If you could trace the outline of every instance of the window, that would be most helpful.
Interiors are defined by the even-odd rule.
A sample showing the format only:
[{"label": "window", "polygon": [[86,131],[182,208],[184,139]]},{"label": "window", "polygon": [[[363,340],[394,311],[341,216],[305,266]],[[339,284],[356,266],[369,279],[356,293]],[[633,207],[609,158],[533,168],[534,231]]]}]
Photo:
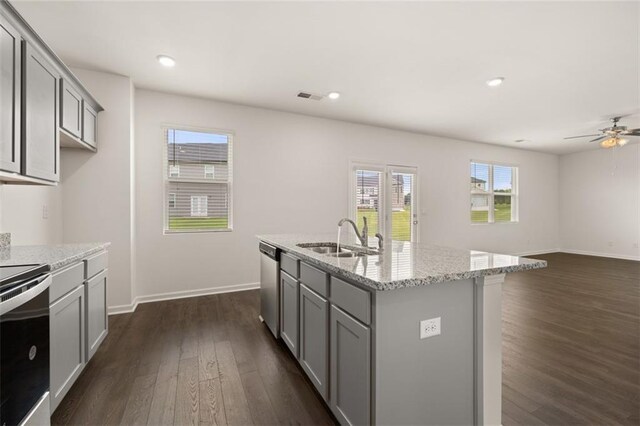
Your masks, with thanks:
[{"label": "window", "polygon": [[165,233],[188,232],[225,231],[232,230],[232,134],[225,132],[172,128],[164,128],[165,154]]},{"label": "window", "polygon": [[363,226],[365,217],[367,218],[369,233],[372,237],[379,232],[385,237],[393,240],[410,241],[417,241],[418,234],[417,229],[417,197],[413,195],[416,191],[417,170],[415,168],[383,165],[351,163],[351,218],[355,220],[361,230]]},{"label": "window", "polygon": [[508,165],[474,162],[470,163],[470,215],[472,223],[486,223],[517,222],[517,176],[518,168]]}]

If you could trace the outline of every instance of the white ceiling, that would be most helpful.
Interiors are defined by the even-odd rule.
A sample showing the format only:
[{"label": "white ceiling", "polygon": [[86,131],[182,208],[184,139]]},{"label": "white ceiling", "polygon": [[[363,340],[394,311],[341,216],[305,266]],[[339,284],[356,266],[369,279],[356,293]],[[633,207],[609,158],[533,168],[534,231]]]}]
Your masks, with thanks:
[{"label": "white ceiling", "polygon": [[[565,135],[589,134],[605,124],[609,115],[638,111],[640,104],[639,70],[640,6],[638,2],[514,2],[374,3],[216,2],[12,1],[15,7],[67,64],[130,76],[139,87],[450,137],[562,154],[597,147],[586,140],[564,142]],[[308,101],[294,96],[301,90],[322,94],[337,90],[343,95],[338,101]],[[155,61],[158,54],[167,54],[178,60],[175,69],[165,69]],[[489,89],[484,82],[495,75],[507,77],[500,88]],[[640,128],[640,117],[636,114],[621,123]],[[515,139],[532,140],[515,145]]]}]

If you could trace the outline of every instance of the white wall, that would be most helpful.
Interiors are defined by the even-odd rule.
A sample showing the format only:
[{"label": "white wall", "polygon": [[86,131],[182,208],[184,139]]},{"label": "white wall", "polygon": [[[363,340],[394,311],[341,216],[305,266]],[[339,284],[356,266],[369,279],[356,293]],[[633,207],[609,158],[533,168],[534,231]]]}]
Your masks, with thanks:
[{"label": "white wall", "polygon": [[98,139],[98,150],[96,154],[83,150],[65,150],[62,160],[63,235],[64,242],[77,242],[110,241],[108,299],[109,306],[131,304],[133,282],[132,248],[133,230],[132,200],[133,196],[132,113],[134,90],[130,78],[111,74],[73,68],[74,73],[106,110],[99,114]]},{"label": "white wall", "polygon": [[[0,232],[11,232],[13,245],[33,245],[61,243],[63,239],[62,202],[62,194],[60,186],[55,187],[24,185],[0,185]],[[43,212],[46,208],[46,219]]]},{"label": "white wall", "polygon": [[[338,219],[348,215],[348,159],[368,160],[419,167],[421,207],[427,214],[421,218],[421,242],[511,253],[556,250],[559,246],[558,157],[554,155],[440,138],[374,127],[136,89],[135,127],[136,131],[136,218],[137,294],[141,296],[257,282],[259,278],[256,233],[335,232]],[[234,232],[163,235],[162,125],[166,123],[234,131]],[[469,218],[468,176],[470,159],[499,161],[517,164],[520,169],[520,224],[471,225]]]},{"label": "white wall", "polygon": [[563,250],[578,253],[627,258],[640,260],[640,251],[638,247],[640,240],[640,143],[613,150],[595,150],[560,156],[561,190],[560,202],[561,206],[561,242]]}]

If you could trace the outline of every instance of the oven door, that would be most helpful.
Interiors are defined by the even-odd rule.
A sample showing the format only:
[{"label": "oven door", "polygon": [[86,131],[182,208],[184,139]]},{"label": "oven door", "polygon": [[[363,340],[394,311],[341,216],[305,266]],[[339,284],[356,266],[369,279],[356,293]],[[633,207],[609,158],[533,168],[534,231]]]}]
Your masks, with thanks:
[{"label": "oven door", "polygon": [[52,279],[48,274],[25,283],[27,290],[16,296],[0,302],[0,426],[18,425],[49,390],[49,285]]}]

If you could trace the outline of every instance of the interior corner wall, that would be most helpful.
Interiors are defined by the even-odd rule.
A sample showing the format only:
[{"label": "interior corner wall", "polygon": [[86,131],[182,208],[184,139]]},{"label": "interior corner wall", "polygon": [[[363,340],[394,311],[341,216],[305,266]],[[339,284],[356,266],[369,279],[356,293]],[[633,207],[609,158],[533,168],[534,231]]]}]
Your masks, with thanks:
[{"label": "interior corner wall", "polygon": [[80,242],[110,242],[107,300],[109,307],[128,306],[132,303],[132,275],[134,266],[132,260],[132,196],[133,163],[132,148],[132,125],[133,87],[130,78],[117,75],[74,68],[73,72],[101,104],[105,110],[99,114],[98,133],[98,151],[94,153],[84,150],[64,149],[61,160],[63,207],[63,239],[65,243]]},{"label": "interior corner wall", "polygon": [[[420,242],[506,253],[554,251],[559,247],[559,187],[558,156],[512,148],[455,140],[233,104],[137,89],[135,114],[136,143],[136,236],[137,294],[145,300],[255,285],[259,279],[259,257],[255,235],[263,233],[336,233],[338,219],[348,216],[349,160],[367,160],[387,164],[417,166],[419,175]],[[164,186],[163,181],[163,123],[234,131],[233,184],[233,232],[163,235]],[[519,223],[479,225],[470,223],[469,164],[471,159],[509,163],[519,166]]]},{"label": "interior corner wall", "polygon": [[582,254],[640,260],[640,250],[637,246],[640,242],[640,144],[636,143],[621,148],[609,149],[599,149],[560,156],[560,230],[561,246],[564,251]]}]

